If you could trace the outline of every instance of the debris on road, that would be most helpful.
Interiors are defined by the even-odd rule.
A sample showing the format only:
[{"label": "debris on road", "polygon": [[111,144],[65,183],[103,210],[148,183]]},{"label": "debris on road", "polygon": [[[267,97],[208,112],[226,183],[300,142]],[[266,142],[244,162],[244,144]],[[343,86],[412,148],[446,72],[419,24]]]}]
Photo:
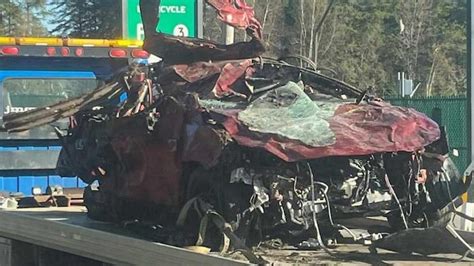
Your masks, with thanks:
[{"label": "debris on road", "polygon": [[8,210],[17,209],[18,207],[18,202],[14,199],[16,198],[8,197],[1,197],[0,195],[0,210]]},{"label": "debris on road", "polygon": [[34,191],[32,196],[22,197],[18,199],[18,207],[21,208],[48,207],[69,207],[72,205],[79,205],[83,203],[83,199],[84,189],[80,188],[63,188],[60,186],[48,186],[45,193],[41,193],[41,189],[38,189],[39,194]]}]

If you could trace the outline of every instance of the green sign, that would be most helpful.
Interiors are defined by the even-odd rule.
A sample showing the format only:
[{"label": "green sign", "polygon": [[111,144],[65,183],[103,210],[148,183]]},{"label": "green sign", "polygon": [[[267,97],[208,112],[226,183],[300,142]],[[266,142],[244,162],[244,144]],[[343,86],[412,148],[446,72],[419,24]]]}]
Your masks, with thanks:
[{"label": "green sign", "polygon": [[[160,11],[160,20],[156,31],[177,36],[196,37],[197,33],[198,15],[198,8],[197,0],[161,0]],[[144,40],[144,34],[139,5],[139,0],[122,0],[123,14],[123,39],[133,39]]]}]

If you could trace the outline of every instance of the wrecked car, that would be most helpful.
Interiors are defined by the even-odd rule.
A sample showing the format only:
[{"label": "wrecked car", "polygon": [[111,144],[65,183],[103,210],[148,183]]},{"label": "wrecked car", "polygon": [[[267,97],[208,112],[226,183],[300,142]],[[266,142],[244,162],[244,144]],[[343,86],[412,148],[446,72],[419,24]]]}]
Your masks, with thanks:
[{"label": "wrecked car", "polygon": [[[58,171],[65,176],[77,175],[88,184],[99,183],[99,188],[88,187],[85,194],[85,203],[91,218],[118,222],[135,221],[153,225],[154,233],[148,235],[156,240],[175,245],[205,245],[224,250],[229,249],[229,241],[234,248],[243,250],[275,238],[286,244],[297,246],[310,238],[315,238],[323,245],[322,239],[333,235],[341,226],[334,221],[340,217],[369,216],[386,216],[394,231],[412,228],[426,228],[446,221],[443,211],[448,206],[460,204],[459,196],[466,191],[471,179],[464,180],[450,159],[445,132],[427,116],[412,109],[395,106],[340,81],[311,70],[261,56],[265,51],[261,39],[261,26],[254,17],[253,10],[242,1],[207,0],[216,10],[225,23],[246,30],[251,41],[229,45],[221,45],[198,39],[170,36],[153,31],[159,20],[155,15],[159,2],[142,0],[141,5],[146,37],[144,47],[149,52],[162,58],[161,62],[150,65],[135,64],[106,85],[84,96],[54,105],[4,117],[4,127],[10,132],[22,131],[70,116],[71,122],[66,132],[56,129],[63,146],[58,164]],[[125,92],[128,99],[119,103],[118,98]],[[207,233],[219,229],[225,236]]]}]

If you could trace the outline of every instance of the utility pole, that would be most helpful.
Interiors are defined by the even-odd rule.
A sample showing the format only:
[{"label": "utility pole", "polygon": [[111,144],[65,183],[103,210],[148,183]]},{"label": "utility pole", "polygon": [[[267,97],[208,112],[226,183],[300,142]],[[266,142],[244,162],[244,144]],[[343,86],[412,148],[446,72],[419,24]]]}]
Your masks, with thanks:
[{"label": "utility pole", "polygon": [[203,25],[204,17],[203,19],[204,13],[204,0],[197,0],[197,26],[196,24],[197,30],[196,28],[198,38],[203,38],[204,32],[203,34],[204,28],[203,30]]},{"label": "utility pole", "polygon": [[468,10],[467,37],[468,60],[467,79],[467,92],[468,98],[467,96],[468,104],[468,120],[470,132],[469,133],[469,143],[468,147],[470,148],[469,157],[469,161],[472,163],[474,156],[473,136],[474,130],[473,111],[474,93],[473,78],[474,74],[473,63],[474,39],[473,41],[474,35],[473,33],[474,25],[473,17],[474,13],[474,6],[471,1],[467,1],[468,6]]},{"label": "utility pole", "polygon": [[[467,46],[468,54],[467,79],[467,93],[468,107],[467,113],[469,133],[468,144],[468,159],[469,165],[464,174],[465,176],[470,175],[473,170],[474,172],[474,162],[473,164],[474,152],[473,140],[474,124],[473,114],[474,90],[473,81],[472,79],[474,75],[473,63],[474,39],[473,41],[474,35],[473,33],[474,25],[473,17],[474,13],[474,7],[471,2],[472,1],[467,1],[467,11],[468,15],[467,28]],[[468,189],[468,201],[473,202],[474,193],[473,189]]]},{"label": "utility pole", "polygon": [[24,36],[30,36],[31,34],[31,30],[30,13],[30,5],[28,1],[26,1],[26,27],[25,29]]},{"label": "utility pole", "polygon": [[[224,34],[225,43],[226,45],[233,44],[234,42],[234,35],[235,37],[234,28],[232,26],[225,24],[224,25],[224,30],[223,34]],[[232,16],[230,13],[228,16]]]},{"label": "utility pole", "polygon": [[226,25],[225,26],[225,44],[228,45],[234,43],[234,28],[232,26]]},{"label": "utility pole", "polygon": [[405,97],[405,72],[398,72],[398,78],[400,91],[400,95],[401,97]]}]

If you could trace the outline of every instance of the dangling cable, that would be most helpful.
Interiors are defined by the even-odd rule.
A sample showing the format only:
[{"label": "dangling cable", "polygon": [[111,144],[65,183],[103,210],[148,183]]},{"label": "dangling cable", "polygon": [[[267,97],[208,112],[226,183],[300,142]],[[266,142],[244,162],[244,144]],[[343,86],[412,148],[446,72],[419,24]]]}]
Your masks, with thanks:
[{"label": "dangling cable", "polygon": [[408,225],[403,209],[397,196],[394,190],[393,189],[392,185],[391,185],[387,174],[385,174],[385,181],[388,188],[390,192],[394,198],[396,202],[397,203],[401,213],[401,215],[405,228],[408,229]]},{"label": "dangling cable", "polygon": [[346,231],[352,236],[354,241],[356,241],[360,240],[360,237],[357,237],[353,231],[343,225],[334,223],[332,216],[331,208],[328,195],[327,196],[328,187],[325,183],[319,182],[314,182],[326,188],[326,191],[322,189],[321,190],[324,196],[326,203],[328,207],[328,216],[331,226],[337,229],[342,229]]},{"label": "dangling cable", "polygon": [[314,190],[315,185],[313,172],[311,167],[309,163],[307,163],[307,165],[310,177],[311,185],[311,190],[312,210],[312,215],[314,226],[316,230],[317,238],[317,240],[322,249],[328,253],[329,255],[334,256],[334,255],[324,244],[320,233],[320,229],[317,221],[316,212],[315,194]]}]

